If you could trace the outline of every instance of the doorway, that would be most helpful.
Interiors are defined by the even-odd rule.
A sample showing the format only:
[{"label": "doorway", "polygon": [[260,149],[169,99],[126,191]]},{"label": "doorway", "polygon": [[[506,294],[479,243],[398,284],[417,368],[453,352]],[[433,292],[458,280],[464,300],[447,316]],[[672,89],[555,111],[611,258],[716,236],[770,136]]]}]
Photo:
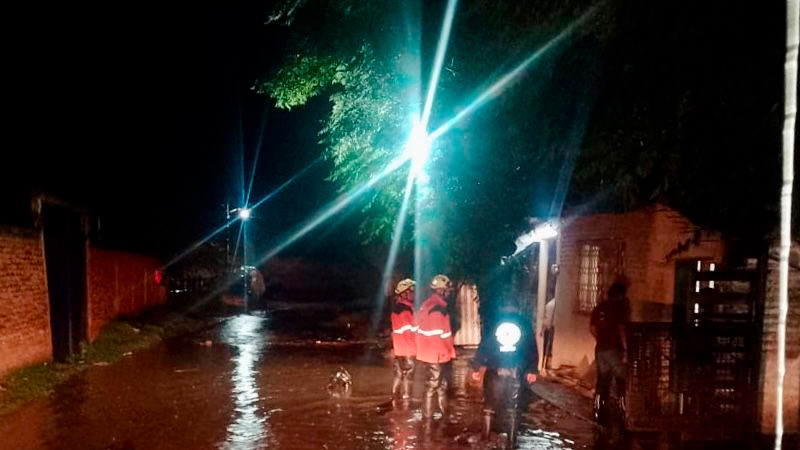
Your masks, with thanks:
[{"label": "doorway", "polygon": [[79,352],[80,341],[85,337],[86,311],[86,238],[83,229],[82,213],[78,210],[65,206],[45,203],[42,207],[42,216],[45,258],[49,296],[51,335],[53,351],[53,359],[58,362],[66,361],[70,356]]}]

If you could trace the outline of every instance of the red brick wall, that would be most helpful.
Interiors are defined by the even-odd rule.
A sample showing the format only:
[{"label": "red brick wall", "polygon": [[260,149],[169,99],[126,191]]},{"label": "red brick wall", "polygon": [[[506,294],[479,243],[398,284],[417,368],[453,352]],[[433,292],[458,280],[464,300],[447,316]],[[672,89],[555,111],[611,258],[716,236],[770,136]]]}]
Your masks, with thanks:
[{"label": "red brick wall", "polygon": [[[777,333],[778,311],[778,247],[773,247],[770,252],[765,300],[762,345],[762,356],[760,376],[760,416],[761,432],[768,434],[774,433],[776,401],[775,391],[777,376]],[[783,402],[784,408],[783,416],[785,431],[795,433],[800,432],[800,243],[794,242],[791,252],[789,275],[789,306],[787,320],[786,345],[786,359]]]},{"label": "red brick wall", "polygon": [[34,231],[9,228],[0,228],[0,376],[12,369],[50,358],[52,354],[52,348],[49,319],[49,305],[45,271],[40,236]]},{"label": "red brick wall", "polygon": [[87,286],[88,306],[88,337],[91,342],[96,338],[102,327],[118,315],[133,315],[141,311],[146,307],[166,303],[166,290],[154,282],[154,272],[160,268],[160,262],[153,258],[128,253],[94,248],[90,248],[88,254]]},{"label": "red brick wall", "polygon": [[589,332],[589,314],[577,312],[577,299],[579,278],[580,246],[582,241],[611,239],[618,243],[622,251],[621,272],[629,283],[628,296],[631,302],[632,321],[670,320],[671,309],[667,306],[673,302],[674,292],[675,260],[682,258],[710,258],[720,261],[725,250],[718,236],[704,233],[698,243],[692,242],[685,250],[676,253],[672,251],[688,240],[692,240],[696,228],[687,220],[669,208],[655,206],[624,214],[601,214],[565,219],[559,238],[558,264],[559,272],[556,288],[556,310],[555,315],[556,337],[554,341],[553,364],[557,366],[563,364],[580,367],[589,365],[593,360],[594,339]]}]

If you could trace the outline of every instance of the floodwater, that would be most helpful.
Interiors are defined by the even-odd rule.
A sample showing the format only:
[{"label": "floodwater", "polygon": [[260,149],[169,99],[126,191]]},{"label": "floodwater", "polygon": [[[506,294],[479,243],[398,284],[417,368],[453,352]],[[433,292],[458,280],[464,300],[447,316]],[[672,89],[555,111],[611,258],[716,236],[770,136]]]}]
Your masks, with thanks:
[{"label": "floodwater", "polygon": [[[13,413],[0,418],[0,449],[215,449],[246,450],[272,448],[285,449],[433,449],[494,448],[499,440],[488,443],[480,441],[480,392],[467,384],[466,359],[457,360],[453,372],[454,388],[450,420],[436,420],[431,428],[423,426],[418,398],[407,411],[390,407],[391,363],[388,351],[373,344],[342,341],[330,329],[327,336],[286,335],[286,324],[271,323],[275,318],[244,314],[228,318],[216,328],[159,343],[152,348],[135,353],[116,364],[89,368],[60,386],[49,397],[33,401]],[[634,443],[603,439],[589,419],[591,408],[587,399],[563,395],[568,388],[545,381],[536,384],[531,402],[523,413],[518,448],[532,450],[628,448],[633,449],[672,448],[659,439]],[[345,397],[332,396],[326,387],[331,376],[343,366],[353,377],[352,391]],[[415,393],[421,390],[419,370]]]},{"label": "floodwater", "polygon": [[[423,427],[417,400],[406,410],[394,410],[388,405],[391,376],[390,360],[385,350],[372,345],[309,340],[293,341],[271,333],[270,319],[253,315],[241,315],[229,318],[214,330],[165,341],[112,365],[89,368],[57,388],[51,396],[30,403],[12,414],[0,418],[0,449],[220,449],[243,450],[270,448],[297,449],[441,449],[486,448],[485,443],[478,442],[480,402],[471,390],[456,390],[450,421],[436,420],[431,428]],[[541,399],[534,399],[524,417],[519,449],[572,449],[588,447],[591,436],[591,425]],[[331,375],[343,366],[352,374],[353,388],[348,398],[333,398],[326,388]],[[465,364],[456,364],[454,379],[465,380]],[[572,426],[574,432],[563,432]]]}]

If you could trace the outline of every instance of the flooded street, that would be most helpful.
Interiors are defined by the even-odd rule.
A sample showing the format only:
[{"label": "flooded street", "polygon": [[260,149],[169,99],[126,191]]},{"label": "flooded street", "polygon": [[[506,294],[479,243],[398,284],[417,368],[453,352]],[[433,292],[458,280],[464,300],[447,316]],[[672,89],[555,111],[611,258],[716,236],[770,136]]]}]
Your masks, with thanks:
[{"label": "flooded street", "polygon": [[[374,345],[278,338],[270,325],[271,318],[240,314],[205,332],[165,341],[152,348],[135,353],[117,364],[89,368],[59,387],[51,396],[31,402],[12,414],[0,418],[0,447],[19,449],[255,449],[267,448],[308,449],[428,449],[485,448],[485,444],[478,442],[480,399],[474,390],[456,389],[450,422],[436,421],[431,429],[423,430],[418,400],[407,410],[393,410],[388,404],[391,381],[390,361],[384,350]],[[592,439],[592,424],[535,397],[524,417],[518,448],[547,449],[588,448]],[[330,376],[343,366],[352,374],[353,388],[349,398],[334,398],[326,389]],[[459,361],[453,375],[456,381],[465,379],[465,361]]]}]

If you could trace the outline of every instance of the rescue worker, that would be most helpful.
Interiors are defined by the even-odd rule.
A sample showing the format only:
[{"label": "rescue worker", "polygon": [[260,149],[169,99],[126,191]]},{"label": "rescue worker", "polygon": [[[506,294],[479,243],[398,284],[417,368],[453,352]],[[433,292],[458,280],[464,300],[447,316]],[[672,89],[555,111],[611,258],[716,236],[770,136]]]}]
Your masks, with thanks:
[{"label": "rescue worker", "polygon": [[391,314],[392,340],[394,359],[393,367],[394,375],[392,389],[393,404],[400,400],[404,406],[408,406],[411,396],[411,387],[413,380],[413,373],[415,365],[416,347],[416,333],[417,329],[414,316],[414,290],[415,282],[410,279],[402,279],[394,288],[395,300]]},{"label": "rescue worker", "polygon": [[440,274],[435,276],[431,282],[430,286],[433,292],[420,306],[417,314],[416,323],[418,328],[416,337],[417,349],[417,360],[423,364],[425,375],[425,382],[422,413],[425,420],[429,422],[437,408],[441,411],[443,420],[447,417],[448,407],[446,371],[451,360],[455,358],[455,350],[449,313],[447,307],[447,299],[453,291],[452,284],[448,277]]},{"label": "rescue worker", "polygon": [[483,438],[488,439],[493,428],[498,429],[501,422],[508,431],[509,444],[513,446],[515,442],[524,387],[535,382],[538,374],[538,352],[537,345],[530,322],[513,306],[504,306],[488,321],[491,325],[489,334],[482,341],[471,363],[473,381],[480,381],[480,369],[485,368],[483,387],[484,406],[483,411]]}]

